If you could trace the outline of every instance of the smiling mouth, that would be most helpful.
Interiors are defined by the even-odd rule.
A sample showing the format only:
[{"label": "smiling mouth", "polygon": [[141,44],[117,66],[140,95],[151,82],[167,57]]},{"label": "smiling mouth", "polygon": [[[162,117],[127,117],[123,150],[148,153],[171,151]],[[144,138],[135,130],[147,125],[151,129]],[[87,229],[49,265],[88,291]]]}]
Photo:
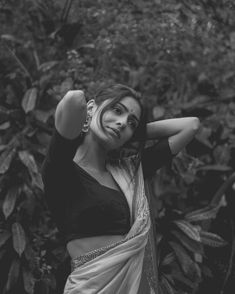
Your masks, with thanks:
[{"label": "smiling mouth", "polygon": [[116,134],[114,135],[120,139],[120,132],[117,130],[110,127],[106,127],[111,130],[113,134]]}]

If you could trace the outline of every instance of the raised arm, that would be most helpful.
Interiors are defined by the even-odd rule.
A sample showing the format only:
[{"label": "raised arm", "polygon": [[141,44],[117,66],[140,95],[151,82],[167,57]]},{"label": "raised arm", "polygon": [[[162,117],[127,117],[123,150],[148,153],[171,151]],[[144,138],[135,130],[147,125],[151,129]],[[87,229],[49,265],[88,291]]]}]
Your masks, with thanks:
[{"label": "raised arm", "polygon": [[55,126],[58,132],[64,137],[68,139],[74,139],[80,134],[87,115],[87,106],[83,91],[77,90],[69,91],[66,94],[58,104],[56,109],[55,116]]},{"label": "raised arm", "polygon": [[172,154],[176,154],[184,148],[193,138],[199,129],[200,123],[199,119],[196,117],[187,117],[183,118],[179,118],[169,119],[159,121],[155,121],[147,124],[147,139],[158,139],[168,137],[169,144]]}]

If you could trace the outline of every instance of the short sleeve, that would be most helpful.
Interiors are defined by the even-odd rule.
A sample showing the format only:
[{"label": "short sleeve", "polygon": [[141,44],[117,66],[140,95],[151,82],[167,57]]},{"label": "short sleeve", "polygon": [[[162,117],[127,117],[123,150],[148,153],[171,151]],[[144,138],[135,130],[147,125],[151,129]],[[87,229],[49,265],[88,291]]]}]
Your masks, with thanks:
[{"label": "short sleeve", "polygon": [[152,177],[158,169],[165,165],[170,163],[174,155],[172,153],[169,145],[168,138],[166,138],[161,140],[152,146],[148,147],[145,148],[142,153],[142,163],[144,178]]},{"label": "short sleeve", "polygon": [[78,138],[72,139],[68,139],[64,137],[54,128],[53,132],[47,151],[42,167],[42,176],[44,177],[48,170],[53,170],[57,172],[55,173],[59,173],[59,171],[65,169],[66,165],[71,163],[74,157],[79,144],[81,143],[81,136],[76,137]]}]

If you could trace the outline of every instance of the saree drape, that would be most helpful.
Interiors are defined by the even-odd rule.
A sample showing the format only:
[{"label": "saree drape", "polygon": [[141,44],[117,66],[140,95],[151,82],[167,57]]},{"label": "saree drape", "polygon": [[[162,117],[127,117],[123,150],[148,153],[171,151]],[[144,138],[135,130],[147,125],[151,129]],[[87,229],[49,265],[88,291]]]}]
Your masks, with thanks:
[{"label": "saree drape", "polygon": [[[154,275],[153,264],[154,260],[151,254],[151,221],[148,201],[146,197],[142,169],[141,164],[135,174],[134,165],[134,157],[129,157],[124,160],[118,165],[107,164],[107,168],[110,172],[124,194],[128,202],[131,214],[131,229],[122,241],[101,255],[76,268],[72,271],[67,280],[64,290],[64,294],[79,294],[83,293],[88,294],[130,294],[138,294],[141,288],[144,284],[146,294],[150,293],[155,294],[154,285],[150,277]],[[142,273],[144,262],[149,264],[145,266],[144,277]]]}]

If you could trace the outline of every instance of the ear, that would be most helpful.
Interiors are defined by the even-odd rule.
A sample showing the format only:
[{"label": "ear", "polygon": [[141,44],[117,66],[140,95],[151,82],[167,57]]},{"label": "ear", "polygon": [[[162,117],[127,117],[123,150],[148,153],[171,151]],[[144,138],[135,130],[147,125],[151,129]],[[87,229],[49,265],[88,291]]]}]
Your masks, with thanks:
[{"label": "ear", "polygon": [[93,115],[97,107],[97,106],[94,99],[92,99],[88,101],[87,104],[87,113],[91,116]]}]

